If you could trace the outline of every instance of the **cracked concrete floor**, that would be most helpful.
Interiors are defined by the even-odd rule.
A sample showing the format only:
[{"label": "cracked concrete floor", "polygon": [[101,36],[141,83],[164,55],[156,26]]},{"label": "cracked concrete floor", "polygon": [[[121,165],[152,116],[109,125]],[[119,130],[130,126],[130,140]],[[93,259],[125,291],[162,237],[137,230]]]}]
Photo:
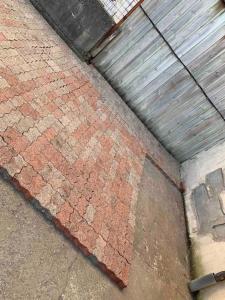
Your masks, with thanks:
[{"label": "cracked concrete floor", "polygon": [[187,246],[185,242],[185,230],[182,207],[182,202],[180,194],[149,161],[146,161],[141,184],[137,212],[137,220],[134,249],[134,254],[128,287],[121,291],[86,258],[66,239],[32,207],[9,185],[1,179],[0,184],[0,300],[31,300],[35,299],[70,300],[127,300],[147,299],[158,300],[179,300],[190,299],[186,287],[188,276]]}]

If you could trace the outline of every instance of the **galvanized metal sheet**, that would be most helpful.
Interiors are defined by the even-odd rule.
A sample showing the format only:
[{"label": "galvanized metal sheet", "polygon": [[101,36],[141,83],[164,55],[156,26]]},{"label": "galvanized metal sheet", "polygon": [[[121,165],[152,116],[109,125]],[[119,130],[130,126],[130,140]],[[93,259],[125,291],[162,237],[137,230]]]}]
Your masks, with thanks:
[{"label": "galvanized metal sheet", "polygon": [[[94,64],[145,124],[158,138],[171,153],[180,161],[187,160],[197,153],[211,147],[225,139],[225,123],[221,116],[209,102],[196,83],[140,9],[138,9],[123,25],[121,34],[99,53],[94,60]],[[225,38],[225,6],[220,0],[197,0],[183,1],[172,0],[145,0],[143,6],[148,15],[152,19],[176,53],[206,92],[209,98],[225,116]]]}]

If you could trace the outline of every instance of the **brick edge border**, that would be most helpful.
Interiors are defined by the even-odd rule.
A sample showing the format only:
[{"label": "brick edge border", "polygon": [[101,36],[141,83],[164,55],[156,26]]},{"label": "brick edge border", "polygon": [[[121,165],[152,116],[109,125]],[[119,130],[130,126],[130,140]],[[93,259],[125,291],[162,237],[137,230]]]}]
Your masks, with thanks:
[{"label": "brick edge border", "polygon": [[28,190],[23,187],[17,179],[9,175],[8,171],[4,168],[0,166],[0,175],[4,180],[12,185],[15,190],[21,194],[23,198],[33,206],[33,208],[37,210],[43,215],[45,219],[51,221],[55,228],[67,238],[72,244],[74,246],[79,250],[80,250],[82,254],[90,260],[92,264],[102,271],[102,272],[108,276],[110,280],[114,283],[121,289],[127,288],[128,282],[124,282],[119,278],[118,278],[114,272],[108,269],[106,265],[98,260],[96,256],[89,251],[88,248],[83,245],[77,238],[73,236],[65,226],[63,226],[61,222],[55,217],[51,214],[49,210],[43,207],[40,203]]}]

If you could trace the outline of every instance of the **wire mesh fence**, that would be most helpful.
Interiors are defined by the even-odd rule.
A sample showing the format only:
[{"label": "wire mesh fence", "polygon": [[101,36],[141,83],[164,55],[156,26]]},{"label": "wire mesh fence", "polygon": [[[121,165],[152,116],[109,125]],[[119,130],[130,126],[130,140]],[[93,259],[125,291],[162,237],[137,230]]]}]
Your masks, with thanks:
[{"label": "wire mesh fence", "polygon": [[139,1],[140,0],[100,0],[102,3],[105,9],[113,18],[116,23],[117,23],[125,17],[130,11]]}]

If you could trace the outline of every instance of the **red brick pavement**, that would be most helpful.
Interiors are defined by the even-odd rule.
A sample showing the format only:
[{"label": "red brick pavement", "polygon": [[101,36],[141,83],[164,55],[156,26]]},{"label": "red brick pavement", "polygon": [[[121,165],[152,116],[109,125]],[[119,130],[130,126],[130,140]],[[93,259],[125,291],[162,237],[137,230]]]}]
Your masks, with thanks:
[{"label": "red brick pavement", "polygon": [[2,0],[0,6],[0,162],[1,170],[8,174],[11,180],[18,189],[23,192],[27,199],[36,201],[51,215],[53,220],[75,244],[79,246],[85,254],[95,256],[101,268],[105,271],[123,288],[128,282],[128,275],[132,257],[135,216],[135,206],[145,153],[139,142],[126,130],[122,123],[112,111],[107,108],[101,100],[101,96],[91,83],[87,75],[82,73],[73,55],[27,1]]}]

